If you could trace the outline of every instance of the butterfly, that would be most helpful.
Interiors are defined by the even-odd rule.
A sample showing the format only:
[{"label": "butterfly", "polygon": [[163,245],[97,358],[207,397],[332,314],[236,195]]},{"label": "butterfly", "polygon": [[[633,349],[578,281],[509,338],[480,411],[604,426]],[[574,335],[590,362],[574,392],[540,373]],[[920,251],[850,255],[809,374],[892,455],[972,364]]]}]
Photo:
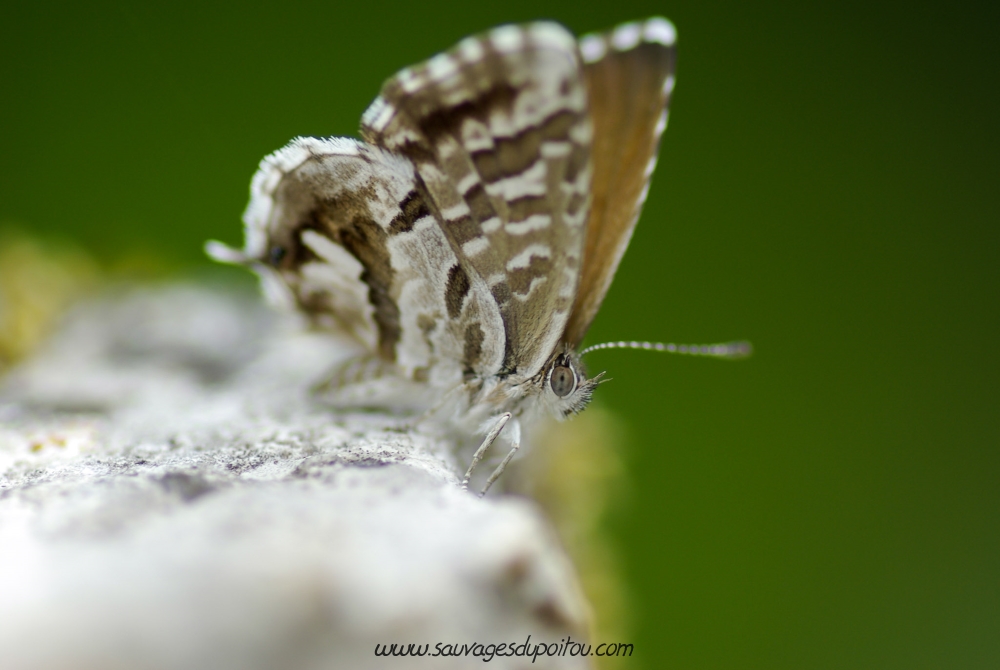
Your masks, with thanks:
[{"label": "butterfly", "polygon": [[[467,486],[474,467],[502,430],[512,448],[487,481],[484,494],[521,445],[521,424],[546,413],[562,420],[586,407],[604,373],[588,378],[579,347],[606,294],[632,234],[648,192],[674,86],[676,30],[667,19],[653,18],[577,39],[558,23],[546,22],[503,26],[463,40],[451,49],[391,76],[362,117],[361,139],[301,137],[263,159],[251,185],[251,198],[245,213],[245,247],[241,252],[210,241],[207,251],[218,260],[250,265],[262,278],[266,293],[276,300],[292,303],[318,326],[351,335],[369,352],[337,384],[390,375],[412,385],[418,395],[451,405],[452,423],[468,434],[485,435],[462,485]],[[620,342],[595,347],[629,346],[724,357],[745,355],[745,343],[691,346]]]}]

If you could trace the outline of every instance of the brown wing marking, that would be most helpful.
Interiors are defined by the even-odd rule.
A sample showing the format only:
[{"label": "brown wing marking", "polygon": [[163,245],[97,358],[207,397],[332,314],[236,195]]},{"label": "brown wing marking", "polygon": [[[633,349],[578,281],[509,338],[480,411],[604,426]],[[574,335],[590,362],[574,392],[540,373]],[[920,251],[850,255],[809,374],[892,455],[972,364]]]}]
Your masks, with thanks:
[{"label": "brown wing marking", "polygon": [[[503,332],[503,360],[477,370],[485,374],[534,374],[553,352],[568,317],[578,277],[590,183],[589,145],[590,127],[586,111],[586,89],[574,38],[557,24],[543,23],[504,27],[465,40],[451,50],[401,72],[389,80],[363,118],[362,131],[367,140],[410,157],[464,272],[453,277],[467,278],[474,294],[485,290],[498,307],[502,322],[500,330],[485,329],[484,347],[493,332]],[[467,331],[468,352],[480,352],[475,328]],[[456,300],[448,316],[465,319]],[[465,284],[448,282],[450,296]]]},{"label": "brown wing marking", "polygon": [[431,368],[443,378],[456,376],[455,367],[466,344],[464,334],[434,327],[449,307],[447,296],[434,290],[458,261],[428,209],[408,159],[356,140],[300,138],[263,160],[251,186],[252,198],[245,214],[247,247],[244,254],[268,283],[281,283],[295,304],[318,326],[351,334],[374,355],[412,377]]}]

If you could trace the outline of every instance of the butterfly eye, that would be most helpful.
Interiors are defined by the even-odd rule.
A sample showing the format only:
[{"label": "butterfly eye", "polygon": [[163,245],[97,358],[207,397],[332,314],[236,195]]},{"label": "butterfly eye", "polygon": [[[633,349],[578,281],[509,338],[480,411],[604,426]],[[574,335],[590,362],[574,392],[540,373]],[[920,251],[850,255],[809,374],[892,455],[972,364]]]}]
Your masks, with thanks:
[{"label": "butterfly eye", "polygon": [[550,387],[555,394],[560,397],[564,397],[570,394],[574,389],[576,385],[576,376],[574,372],[570,367],[560,365],[553,368],[550,378]]},{"label": "butterfly eye", "polygon": [[276,245],[270,248],[269,259],[271,265],[277,266],[286,255],[286,248]]}]

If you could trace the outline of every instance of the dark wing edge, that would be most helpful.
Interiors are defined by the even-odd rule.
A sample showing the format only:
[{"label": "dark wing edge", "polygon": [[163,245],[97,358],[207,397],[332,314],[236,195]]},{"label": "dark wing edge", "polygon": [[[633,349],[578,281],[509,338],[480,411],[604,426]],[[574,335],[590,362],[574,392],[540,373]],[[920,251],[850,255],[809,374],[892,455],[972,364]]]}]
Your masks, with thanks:
[{"label": "dark wing edge", "polygon": [[575,349],[579,346],[598,311],[626,249],[648,193],[650,179],[655,168],[660,137],[667,124],[669,104],[674,84],[676,29],[667,19],[656,17],[640,23],[626,23],[607,33],[583,36],[579,42],[589,93],[588,97],[593,129],[592,159],[593,173],[591,210],[588,222],[582,270],[574,304],[562,340]]}]

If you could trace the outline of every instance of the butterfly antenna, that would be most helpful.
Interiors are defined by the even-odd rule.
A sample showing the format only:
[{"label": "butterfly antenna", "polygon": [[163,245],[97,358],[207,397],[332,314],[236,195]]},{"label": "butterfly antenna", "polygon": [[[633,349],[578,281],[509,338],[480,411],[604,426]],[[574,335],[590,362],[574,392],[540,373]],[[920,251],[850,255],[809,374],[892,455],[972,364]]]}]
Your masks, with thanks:
[{"label": "butterfly antenna", "polygon": [[747,341],[740,341],[702,345],[696,345],[665,343],[628,341],[620,341],[597,344],[586,348],[580,352],[581,356],[593,351],[605,349],[641,349],[696,356],[702,356],[729,359],[737,359],[749,357],[752,352],[752,345]]}]

